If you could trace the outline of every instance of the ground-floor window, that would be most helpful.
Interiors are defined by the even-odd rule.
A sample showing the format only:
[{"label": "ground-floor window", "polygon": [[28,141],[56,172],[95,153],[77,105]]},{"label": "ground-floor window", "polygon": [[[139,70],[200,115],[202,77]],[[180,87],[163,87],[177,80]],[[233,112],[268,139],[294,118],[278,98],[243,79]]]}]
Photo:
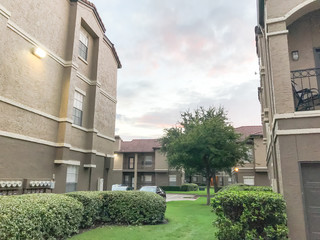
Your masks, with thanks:
[{"label": "ground-floor window", "polygon": [[169,175],[169,186],[176,186],[176,175]]},{"label": "ground-floor window", "polygon": [[243,176],[243,183],[249,185],[254,185],[254,176]]},{"label": "ground-floor window", "polygon": [[147,183],[151,183],[152,181],[152,175],[145,175],[144,178],[144,182]]},{"label": "ground-floor window", "polygon": [[76,191],[77,187],[78,177],[78,173],[79,167],[77,166],[67,166],[66,186],[66,192],[71,192]]}]

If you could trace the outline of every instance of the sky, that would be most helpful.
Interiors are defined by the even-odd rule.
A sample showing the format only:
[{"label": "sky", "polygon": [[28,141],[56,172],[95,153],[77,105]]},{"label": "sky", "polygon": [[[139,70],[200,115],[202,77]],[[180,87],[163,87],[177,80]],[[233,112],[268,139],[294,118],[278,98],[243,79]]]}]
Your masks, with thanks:
[{"label": "sky", "polygon": [[134,0],[91,0],[95,4],[106,29],[106,35],[114,44],[122,65],[118,72],[116,132],[123,140],[129,140],[143,138],[158,138],[165,134],[163,130],[176,125],[180,119],[180,114],[188,110],[192,111],[199,107],[225,107],[229,120],[234,127],[249,125],[260,125],[260,108],[257,89],[259,85],[258,60],[255,49],[254,27],[257,21],[256,12],[256,1],[250,0]]}]

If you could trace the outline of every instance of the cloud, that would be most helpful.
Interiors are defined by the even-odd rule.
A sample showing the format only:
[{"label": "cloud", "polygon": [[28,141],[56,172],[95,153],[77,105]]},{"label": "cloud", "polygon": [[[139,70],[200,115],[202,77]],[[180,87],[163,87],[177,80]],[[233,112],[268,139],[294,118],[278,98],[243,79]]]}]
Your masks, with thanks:
[{"label": "cloud", "polygon": [[163,128],[175,124],[179,120],[180,112],[200,106],[225,106],[234,125],[260,124],[260,113],[257,95],[258,78],[253,74],[259,70],[255,52],[254,29],[256,22],[256,10],[255,1],[249,0],[234,0],[230,2],[223,0],[163,0],[159,1],[149,0],[108,0],[108,2],[101,0],[93,0],[106,27],[106,34],[114,43],[123,66],[119,71],[118,77],[117,133],[126,138],[140,137],[147,138],[161,135]]}]

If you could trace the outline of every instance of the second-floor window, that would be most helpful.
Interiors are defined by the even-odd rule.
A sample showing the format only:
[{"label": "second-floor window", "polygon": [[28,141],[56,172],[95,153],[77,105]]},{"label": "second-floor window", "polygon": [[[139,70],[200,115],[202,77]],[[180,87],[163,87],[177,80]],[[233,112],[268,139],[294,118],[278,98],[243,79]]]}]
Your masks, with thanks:
[{"label": "second-floor window", "polygon": [[129,158],[128,167],[129,169],[133,169],[134,167],[134,158],[132,157]]},{"label": "second-floor window", "polygon": [[83,59],[87,61],[88,53],[88,44],[89,42],[88,35],[84,33],[81,31],[80,30],[79,46],[79,56]]},{"label": "second-floor window", "polygon": [[73,113],[73,123],[77,125],[82,126],[83,108],[83,103],[84,95],[83,95],[75,90],[74,96]]},{"label": "second-floor window", "polygon": [[152,158],[152,156],[145,156],[144,163],[144,167],[151,167],[153,163]]}]

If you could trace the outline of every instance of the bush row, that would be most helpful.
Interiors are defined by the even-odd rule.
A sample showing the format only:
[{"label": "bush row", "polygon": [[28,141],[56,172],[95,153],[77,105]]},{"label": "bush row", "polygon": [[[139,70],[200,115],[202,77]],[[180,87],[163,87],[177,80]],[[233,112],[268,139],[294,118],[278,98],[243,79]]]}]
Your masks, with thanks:
[{"label": "bush row", "polygon": [[272,188],[267,186],[252,186],[243,184],[239,183],[241,184],[235,184],[224,186],[220,191],[220,192],[223,191],[265,191],[272,192]]},{"label": "bush row", "polygon": [[55,194],[31,194],[33,195],[10,196],[0,196],[0,239],[62,239],[78,232],[79,226],[82,219],[83,207],[81,203],[69,197]]},{"label": "bush row", "polygon": [[188,183],[184,184],[180,186],[161,186],[162,189],[166,191],[197,191],[199,189],[197,184],[191,183]]},{"label": "bush row", "polygon": [[102,223],[119,224],[154,224],[163,222],[166,208],[165,200],[161,197],[153,193],[136,191],[130,192],[117,191],[115,192],[76,192],[65,194],[38,194],[14,196],[0,196],[0,239],[64,239],[78,232],[79,228],[87,228],[98,222]]},{"label": "bush row", "polygon": [[213,199],[213,208],[218,217],[216,222],[219,230],[217,234],[218,239],[238,240],[247,239],[245,240],[266,239],[277,239],[275,240],[287,239],[288,229],[286,225],[287,221],[286,212],[286,207],[285,202],[281,195],[268,190],[265,188],[252,188],[253,190],[249,190],[245,187],[246,190],[233,190],[237,188],[229,188],[229,190],[222,191],[215,195]]}]

